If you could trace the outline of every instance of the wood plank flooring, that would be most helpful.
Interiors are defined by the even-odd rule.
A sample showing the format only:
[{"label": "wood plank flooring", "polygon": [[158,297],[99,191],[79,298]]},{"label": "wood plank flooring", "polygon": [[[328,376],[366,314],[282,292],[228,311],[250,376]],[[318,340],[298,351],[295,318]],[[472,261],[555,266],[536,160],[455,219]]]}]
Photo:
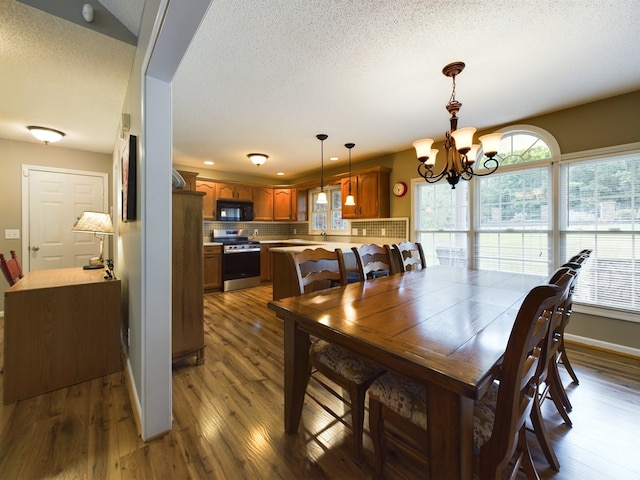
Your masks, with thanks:
[{"label": "wood plank flooring", "polygon": [[[0,408],[0,479],[34,479],[53,478],[76,479],[369,479],[372,473],[373,451],[365,419],[364,458],[360,464],[353,460],[348,410],[312,379],[306,399],[301,426],[297,436],[283,433],[283,377],[282,324],[265,305],[271,297],[270,284],[255,288],[205,296],[205,321],[206,355],[204,365],[195,366],[193,359],[174,366],[173,401],[174,422],[172,432],[148,443],[142,442],[136,431],[123,374],[114,374]],[[640,479],[640,463],[637,458],[640,427],[640,360],[571,346],[569,354],[581,383],[567,387],[574,409],[570,414],[575,426],[567,429],[549,401],[542,406],[561,465],[559,473],[547,467],[533,435],[529,439],[542,479]],[[390,453],[385,477],[389,479],[410,479],[424,476],[423,464],[396,447]],[[328,404],[339,414],[331,414],[323,405]]]}]

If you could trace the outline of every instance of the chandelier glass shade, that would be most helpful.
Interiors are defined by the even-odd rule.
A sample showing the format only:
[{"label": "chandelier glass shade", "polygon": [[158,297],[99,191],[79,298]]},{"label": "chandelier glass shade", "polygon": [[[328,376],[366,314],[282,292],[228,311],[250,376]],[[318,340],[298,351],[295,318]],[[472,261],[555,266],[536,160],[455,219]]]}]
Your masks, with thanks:
[{"label": "chandelier glass shade", "polygon": [[329,136],[325,134],[319,134],[315,137],[321,141],[321,178],[320,187],[321,189],[316,201],[316,203],[321,204],[328,204],[327,194],[324,191],[324,175],[323,152],[323,143]]},{"label": "chandelier glass shade", "polygon": [[353,143],[348,143],[344,145],[349,151],[349,175],[348,194],[345,200],[344,206],[355,206],[355,201],[354,197],[352,193],[351,167],[351,149],[356,145]]},{"label": "chandelier glass shade", "polygon": [[[418,174],[429,183],[435,183],[445,178],[454,190],[460,179],[468,181],[475,176],[484,176],[492,174],[497,170],[499,163],[495,157],[498,151],[502,133],[492,133],[479,137],[481,144],[474,144],[472,139],[477,129],[470,127],[458,129],[458,113],[462,104],[455,99],[455,78],[465,67],[464,62],[455,62],[445,66],[442,71],[445,76],[452,78],[452,92],[450,100],[446,107],[450,115],[450,130],[446,132],[444,146],[445,159],[438,162],[443,165],[439,169],[436,161],[439,150],[432,148],[434,139],[424,139],[418,140],[413,143],[419,163],[418,168]],[[477,159],[477,154],[481,147],[485,158],[482,162],[483,169],[480,174],[474,170],[474,165]]]}]

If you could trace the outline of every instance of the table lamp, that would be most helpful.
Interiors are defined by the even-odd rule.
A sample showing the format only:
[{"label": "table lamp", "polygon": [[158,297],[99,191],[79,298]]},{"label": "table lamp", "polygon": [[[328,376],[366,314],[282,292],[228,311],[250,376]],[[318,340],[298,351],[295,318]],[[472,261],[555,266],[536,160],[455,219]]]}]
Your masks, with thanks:
[{"label": "table lamp", "polygon": [[[73,226],[72,231],[89,233],[93,233],[100,241],[100,247],[99,256],[91,258],[88,265],[84,265],[82,269],[100,269],[104,268],[103,247],[104,235],[113,235],[114,233],[110,215],[106,213],[88,211],[84,211]],[[98,234],[102,234],[100,237]]]}]

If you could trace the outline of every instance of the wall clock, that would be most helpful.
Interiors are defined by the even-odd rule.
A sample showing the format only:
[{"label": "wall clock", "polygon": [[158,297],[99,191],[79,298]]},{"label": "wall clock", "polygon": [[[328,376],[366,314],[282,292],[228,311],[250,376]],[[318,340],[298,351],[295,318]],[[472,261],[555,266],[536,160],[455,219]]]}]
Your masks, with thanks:
[{"label": "wall clock", "polygon": [[392,190],[394,195],[397,197],[402,197],[407,193],[408,187],[407,189],[407,184],[404,182],[400,181],[395,183]]}]

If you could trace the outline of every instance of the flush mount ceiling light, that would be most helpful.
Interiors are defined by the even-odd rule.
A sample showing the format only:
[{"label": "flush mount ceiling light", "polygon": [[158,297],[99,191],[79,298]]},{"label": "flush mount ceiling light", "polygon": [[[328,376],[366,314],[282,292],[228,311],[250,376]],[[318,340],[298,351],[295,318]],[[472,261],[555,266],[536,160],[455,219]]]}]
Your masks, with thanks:
[{"label": "flush mount ceiling light", "polygon": [[59,141],[66,134],[57,130],[45,127],[35,126],[28,126],[27,128],[34,137],[46,144],[53,143]]},{"label": "flush mount ceiling light", "polygon": [[487,158],[482,165],[487,170],[480,173],[474,172],[473,168],[480,145],[473,143],[473,135],[477,129],[469,127],[457,129],[458,118],[457,116],[462,104],[455,99],[455,77],[462,72],[465,66],[464,62],[455,62],[445,66],[441,72],[446,76],[452,78],[453,89],[450,100],[446,107],[450,115],[450,130],[446,132],[445,148],[446,160],[440,172],[435,172],[437,149],[431,149],[434,139],[421,139],[413,143],[419,161],[418,172],[427,182],[434,183],[445,178],[454,190],[456,184],[462,179],[468,182],[474,176],[483,176],[491,174],[498,169],[498,160],[494,158],[497,153],[502,134],[494,133],[478,137],[482,144],[482,152]]},{"label": "flush mount ceiling light", "polygon": [[247,155],[248,157],[254,165],[259,166],[264,164],[268,158],[268,156],[264,154],[258,153],[251,153]]},{"label": "flush mount ceiling light", "polygon": [[329,136],[325,134],[319,134],[315,137],[321,141],[321,180],[320,184],[321,190],[317,198],[316,203],[321,204],[327,204],[328,202],[327,196],[324,190],[324,176],[323,153],[323,143]]},{"label": "flush mount ceiling light", "polygon": [[348,143],[344,145],[349,151],[349,183],[348,194],[345,201],[344,206],[355,206],[355,200],[352,194],[351,163],[351,151],[355,144],[353,143]]}]

